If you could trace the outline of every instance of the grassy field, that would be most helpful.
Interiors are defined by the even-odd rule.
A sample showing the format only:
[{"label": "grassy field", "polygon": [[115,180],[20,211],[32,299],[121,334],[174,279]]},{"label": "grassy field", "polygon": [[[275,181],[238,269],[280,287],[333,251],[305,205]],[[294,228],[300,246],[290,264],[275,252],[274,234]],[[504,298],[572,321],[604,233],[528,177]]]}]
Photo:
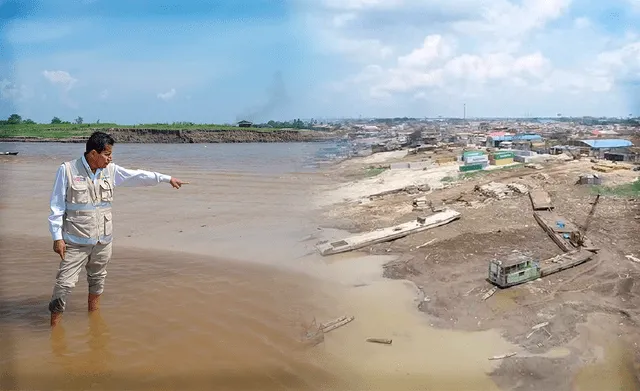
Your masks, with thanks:
[{"label": "grassy field", "polygon": [[278,129],[268,128],[241,128],[234,126],[210,124],[177,123],[169,124],[151,124],[129,125],[123,125],[111,123],[103,123],[99,124],[28,124],[0,125],[0,138],[19,137],[60,138],[68,138],[78,136],[87,136],[96,130],[104,130],[112,128],[143,129],[168,130],[200,130],[217,131],[240,130],[263,131],[273,131]]},{"label": "grassy field", "polygon": [[593,186],[593,192],[604,196],[623,197],[630,197],[634,198],[640,196],[640,178],[634,182],[627,184],[616,186]]}]

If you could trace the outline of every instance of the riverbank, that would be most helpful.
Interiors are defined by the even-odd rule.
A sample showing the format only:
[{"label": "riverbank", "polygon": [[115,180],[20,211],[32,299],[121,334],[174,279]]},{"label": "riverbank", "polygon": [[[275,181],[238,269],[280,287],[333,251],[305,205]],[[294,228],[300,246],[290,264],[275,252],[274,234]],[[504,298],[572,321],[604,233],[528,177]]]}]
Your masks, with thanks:
[{"label": "riverbank", "polygon": [[84,143],[91,133],[98,130],[112,134],[118,143],[267,143],[290,142],[316,142],[327,141],[337,138],[334,133],[306,130],[223,127],[202,128],[192,127],[184,129],[178,128],[154,128],[94,127],[79,126],[73,127],[56,127],[22,128],[17,125],[5,125],[0,128],[0,142],[50,142],[73,143]]},{"label": "riverbank", "polygon": [[[483,194],[481,186],[492,183],[523,185],[527,189],[543,189],[549,192],[558,213],[576,224],[583,225],[593,200],[595,187],[575,184],[580,175],[590,171],[592,164],[588,159],[569,162],[553,158],[532,169],[523,165],[471,174],[460,173],[456,165],[438,166],[428,153],[409,155],[400,151],[352,159],[336,164],[328,174],[335,182],[317,194],[316,204],[323,214],[323,235],[318,242],[337,242],[353,234],[389,227],[433,214],[428,206],[451,208],[462,214],[460,219],[447,225],[386,242],[369,245],[356,252],[324,257],[327,261],[357,253],[394,258],[384,264],[382,273],[386,278],[415,284],[420,291],[415,305],[431,326],[438,329],[474,332],[497,330],[513,347],[514,356],[504,358],[489,375],[501,390],[543,389],[548,390],[618,390],[637,389],[640,358],[640,314],[637,310],[640,300],[640,266],[627,256],[640,256],[640,210],[637,197],[603,197],[586,234],[601,250],[590,262],[548,277],[491,293],[492,285],[487,282],[488,262],[493,259],[504,259],[515,252],[543,260],[562,253],[533,218],[529,197],[524,194]],[[607,186],[626,186],[636,180],[637,173],[630,170],[617,170],[599,175]],[[411,169],[403,163],[412,163],[422,169]],[[417,198],[422,208],[414,206]]]}]

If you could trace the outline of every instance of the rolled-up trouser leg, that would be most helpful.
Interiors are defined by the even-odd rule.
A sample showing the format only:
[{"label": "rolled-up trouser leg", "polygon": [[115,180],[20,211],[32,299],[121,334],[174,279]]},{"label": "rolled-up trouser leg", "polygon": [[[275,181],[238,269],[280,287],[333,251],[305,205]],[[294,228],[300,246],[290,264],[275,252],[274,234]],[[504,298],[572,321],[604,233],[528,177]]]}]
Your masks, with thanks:
[{"label": "rolled-up trouser leg", "polygon": [[90,245],[79,245],[71,243],[66,243],[65,259],[60,262],[59,269],[56,278],[56,282],[54,286],[53,293],[49,306],[50,312],[64,312],[66,305],[66,298],[74,287],[78,280],[82,267],[86,264],[94,246]]},{"label": "rolled-up trouser leg", "polygon": [[94,246],[86,265],[87,279],[89,287],[89,293],[96,295],[102,294],[104,287],[107,274],[107,266],[111,258],[112,252],[112,243],[106,244],[98,244]]}]

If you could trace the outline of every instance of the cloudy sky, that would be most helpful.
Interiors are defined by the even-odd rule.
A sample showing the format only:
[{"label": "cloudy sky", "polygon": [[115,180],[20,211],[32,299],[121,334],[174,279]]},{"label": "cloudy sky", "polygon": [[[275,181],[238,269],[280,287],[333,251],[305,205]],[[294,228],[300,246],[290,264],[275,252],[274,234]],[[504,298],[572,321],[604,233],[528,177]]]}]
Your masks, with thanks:
[{"label": "cloudy sky", "polygon": [[81,115],[85,120],[128,124],[182,121],[221,123],[247,118],[256,121],[297,118],[412,116],[461,116],[466,102],[468,116],[533,116],[578,115],[615,116],[640,115],[640,0],[68,0],[0,0],[0,118],[15,112],[40,122],[48,122],[54,115],[70,121]]}]

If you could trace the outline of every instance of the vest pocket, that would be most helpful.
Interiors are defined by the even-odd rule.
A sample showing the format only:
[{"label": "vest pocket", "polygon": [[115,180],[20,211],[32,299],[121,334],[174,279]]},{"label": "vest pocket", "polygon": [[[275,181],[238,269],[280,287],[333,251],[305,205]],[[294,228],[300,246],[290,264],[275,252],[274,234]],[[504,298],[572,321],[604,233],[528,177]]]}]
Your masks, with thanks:
[{"label": "vest pocket", "polygon": [[89,203],[90,199],[89,190],[86,184],[84,186],[80,185],[71,185],[71,202],[73,203],[84,204]]},{"label": "vest pocket", "polygon": [[104,232],[105,236],[108,236],[112,235],[113,228],[112,217],[112,212],[108,212],[104,214]]},{"label": "vest pocket", "polygon": [[82,238],[91,238],[91,234],[95,223],[92,216],[82,215],[67,215],[65,220],[65,229],[68,234]]},{"label": "vest pocket", "polygon": [[113,190],[109,182],[105,181],[101,181],[100,184],[100,193],[102,201],[107,202],[111,202],[113,198]]}]

